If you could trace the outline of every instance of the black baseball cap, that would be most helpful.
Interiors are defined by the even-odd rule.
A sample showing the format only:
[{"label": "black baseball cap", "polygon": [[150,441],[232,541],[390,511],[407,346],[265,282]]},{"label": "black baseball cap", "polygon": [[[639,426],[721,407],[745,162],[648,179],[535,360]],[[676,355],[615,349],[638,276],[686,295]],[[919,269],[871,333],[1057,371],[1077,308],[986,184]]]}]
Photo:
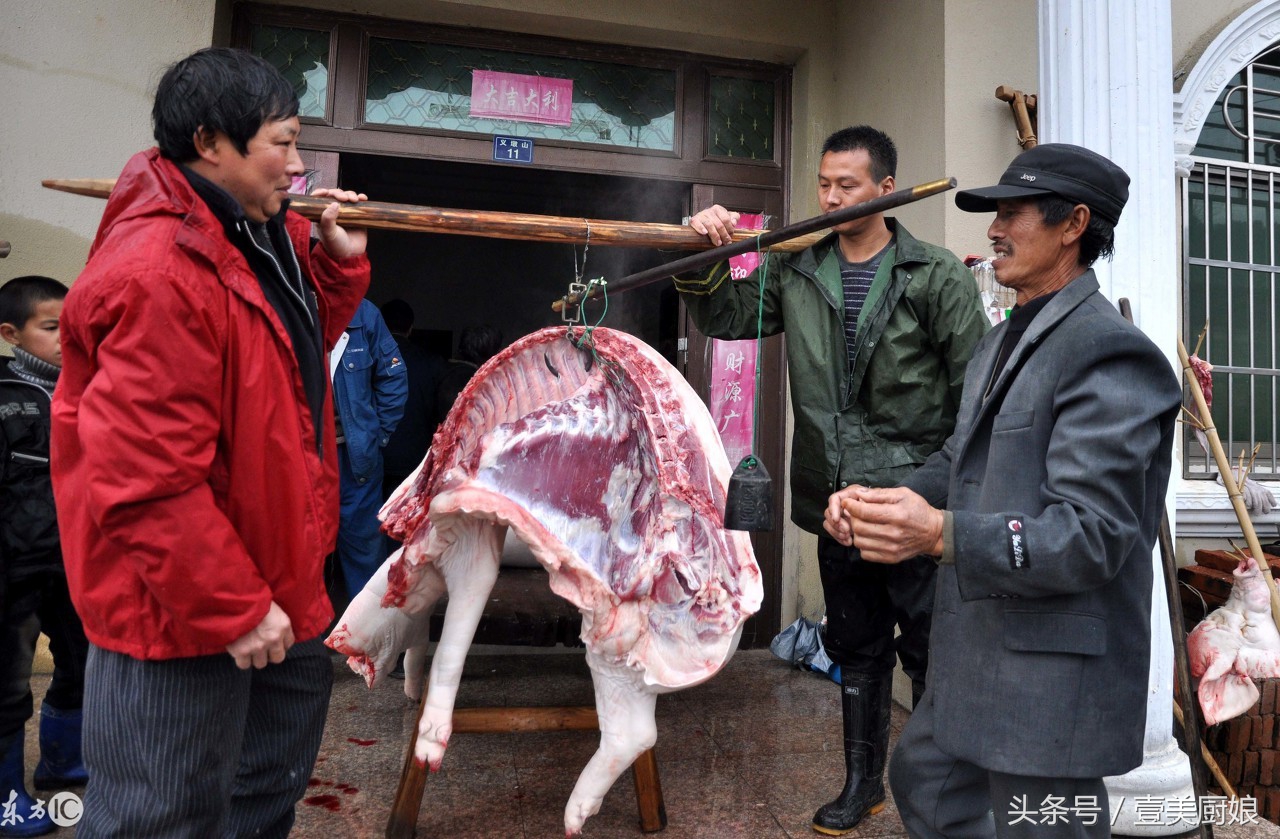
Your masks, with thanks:
[{"label": "black baseball cap", "polygon": [[995,186],[958,191],[955,197],[957,207],[966,212],[990,212],[996,210],[996,200],[1055,194],[1072,202],[1087,205],[1094,214],[1113,225],[1117,224],[1128,197],[1129,176],[1112,161],[1086,148],[1070,144],[1051,143],[1038,145],[1019,154],[1010,164]]}]

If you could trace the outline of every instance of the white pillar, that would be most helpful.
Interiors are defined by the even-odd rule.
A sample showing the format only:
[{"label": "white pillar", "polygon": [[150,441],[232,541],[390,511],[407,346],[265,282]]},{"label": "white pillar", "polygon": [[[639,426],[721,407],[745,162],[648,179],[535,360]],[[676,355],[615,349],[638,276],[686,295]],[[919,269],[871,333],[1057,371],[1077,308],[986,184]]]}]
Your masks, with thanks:
[{"label": "white pillar", "polygon": [[[1088,147],[1117,162],[1131,176],[1130,197],[1117,228],[1115,258],[1095,265],[1103,293],[1114,302],[1127,296],[1139,326],[1159,345],[1175,368],[1179,280],[1173,133],[1171,8],[1169,0],[1039,0],[1040,89],[1038,93],[1038,125],[1041,142],[1070,142]],[[1151,625],[1152,645],[1143,765],[1126,775],[1105,779],[1112,805],[1114,835],[1161,836],[1186,833],[1194,824],[1153,825],[1138,817],[1134,802],[1137,795],[1169,799],[1194,797],[1189,761],[1172,737],[1173,652],[1162,565],[1154,553]]]}]

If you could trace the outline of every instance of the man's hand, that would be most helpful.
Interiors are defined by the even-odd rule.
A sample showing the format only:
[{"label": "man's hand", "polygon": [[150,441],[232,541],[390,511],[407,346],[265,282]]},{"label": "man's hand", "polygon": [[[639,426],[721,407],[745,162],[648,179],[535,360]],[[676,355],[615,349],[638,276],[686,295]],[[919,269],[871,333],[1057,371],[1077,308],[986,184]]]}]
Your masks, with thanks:
[{"label": "man's hand", "polygon": [[940,556],[943,551],[943,512],[929,505],[921,496],[905,488],[871,489],[860,487],[841,500],[845,515],[850,519],[854,544],[859,550],[863,559],[874,562],[898,563],[921,554]]},{"label": "man's hand", "polygon": [[733,242],[732,234],[740,217],[739,213],[729,211],[719,205],[714,205],[696,214],[689,219],[688,226],[697,232],[708,237],[712,244],[718,246]]},{"label": "man's hand", "polygon": [[341,203],[356,203],[369,200],[365,194],[347,190],[322,188],[312,191],[312,196],[332,199],[332,203],[323,211],[319,224],[319,231],[321,242],[327,252],[336,259],[343,259],[363,254],[367,246],[367,231],[363,228],[345,229],[337,224]]},{"label": "man's hand", "polygon": [[295,640],[290,620],[284,611],[273,600],[268,612],[255,628],[226,647],[227,651],[234,659],[239,669],[247,669],[251,666],[257,669],[263,669],[268,663],[279,663],[284,660],[286,651],[292,646]]},{"label": "man's hand", "polygon": [[842,489],[830,496],[824,518],[823,527],[835,541],[846,547],[852,546],[853,540],[852,521],[844,511],[843,502],[846,498],[851,498],[866,488],[855,484]]}]

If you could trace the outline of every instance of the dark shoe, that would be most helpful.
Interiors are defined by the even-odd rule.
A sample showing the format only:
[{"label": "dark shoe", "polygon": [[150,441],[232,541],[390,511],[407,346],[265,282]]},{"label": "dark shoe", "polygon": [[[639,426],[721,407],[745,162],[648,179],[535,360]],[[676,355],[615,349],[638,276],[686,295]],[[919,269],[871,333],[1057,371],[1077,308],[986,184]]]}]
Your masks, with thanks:
[{"label": "dark shoe", "polygon": [[88,774],[83,763],[81,753],[82,710],[66,711],[51,707],[46,703],[41,707],[39,737],[41,757],[34,773],[33,783],[37,790],[82,786],[87,782]]},{"label": "dark shoe", "polygon": [[402,652],[398,657],[395,667],[387,674],[390,678],[403,681],[406,677],[404,666],[404,660],[405,656]]},{"label": "dark shoe", "polygon": [[812,821],[813,830],[823,834],[837,836],[850,832],[868,815],[873,815],[884,809],[886,796],[883,775],[888,746],[892,674],[872,675],[850,672],[846,667],[842,672],[842,710],[847,781],[839,797],[818,809]]},{"label": "dark shoe", "polygon": [[20,731],[3,745],[3,752],[0,758],[0,804],[4,805],[3,822],[0,826],[0,837],[30,837],[44,835],[55,830],[56,826],[43,807],[38,808],[42,815],[38,819],[32,815],[37,811],[36,802],[25,789],[24,734]]}]

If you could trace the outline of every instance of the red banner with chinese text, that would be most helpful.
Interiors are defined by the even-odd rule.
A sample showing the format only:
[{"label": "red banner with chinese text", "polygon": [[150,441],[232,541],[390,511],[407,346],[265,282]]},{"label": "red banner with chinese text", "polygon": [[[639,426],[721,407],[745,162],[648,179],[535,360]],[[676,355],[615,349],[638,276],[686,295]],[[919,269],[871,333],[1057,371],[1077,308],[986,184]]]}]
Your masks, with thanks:
[{"label": "red banner with chinese text", "polygon": [[[712,366],[710,380],[709,407],[732,467],[742,459],[752,452],[757,363],[757,343],[756,339],[728,341],[712,339]],[[729,259],[731,276],[734,281],[745,279],[759,264],[762,256],[757,252],[749,252]],[[737,225],[739,229],[763,229],[767,218],[759,214],[741,214]]]},{"label": "red banner with chinese text", "polygon": [[573,79],[562,79],[475,69],[473,70],[470,116],[495,118],[554,125],[568,126],[572,123]]}]

